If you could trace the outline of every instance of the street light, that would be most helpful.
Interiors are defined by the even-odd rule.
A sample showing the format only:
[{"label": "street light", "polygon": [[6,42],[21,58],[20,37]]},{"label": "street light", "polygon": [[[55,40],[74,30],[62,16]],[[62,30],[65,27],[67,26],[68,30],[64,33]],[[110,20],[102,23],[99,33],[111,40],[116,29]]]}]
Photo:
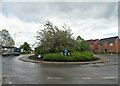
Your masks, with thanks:
[{"label": "street light", "polygon": [[2,33],[0,31],[0,55],[2,52]]},{"label": "street light", "polygon": [[16,45],[16,38],[17,34],[20,34],[22,32],[17,32],[19,33],[14,33],[14,37],[15,47]]}]

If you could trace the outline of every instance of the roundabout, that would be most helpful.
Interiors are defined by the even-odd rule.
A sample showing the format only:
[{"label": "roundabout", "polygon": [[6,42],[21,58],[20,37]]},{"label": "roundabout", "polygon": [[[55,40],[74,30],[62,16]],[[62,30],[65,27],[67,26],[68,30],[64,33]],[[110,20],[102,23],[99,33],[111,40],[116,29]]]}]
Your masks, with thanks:
[{"label": "roundabout", "polygon": [[[76,63],[77,64],[74,64],[70,62],[69,64],[67,63],[54,63],[38,61],[34,61],[28,58],[28,57],[32,55],[33,54],[28,54],[30,55],[11,56],[2,58],[2,64],[3,70],[2,68],[3,74],[3,81],[2,79],[3,84],[24,84],[62,84],[60,83],[65,84],[114,84],[118,83],[118,55],[99,54],[95,54],[95,56],[99,57],[104,58],[108,61],[106,62],[105,60],[100,63],[93,63],[81,65]],[[98,61],[100,62],[100,60]],[[19,60],[20,59],[22,60]]]},{"label": "roundabout", "polygon": [[25,62],[39,63],[48,64],[82,64],[80,65],[85,64],[91,64],[102,63],[110,61],[109,60],[109,59],[102,57],[98,57],[99,59],[98,60],[90,61],[84,61],[70,62],[61,62],[49,61],[45,61],[32,59],[30,57],[34,55],[29,55],[25,57],[20,57],[19,60],[21,60]]}]

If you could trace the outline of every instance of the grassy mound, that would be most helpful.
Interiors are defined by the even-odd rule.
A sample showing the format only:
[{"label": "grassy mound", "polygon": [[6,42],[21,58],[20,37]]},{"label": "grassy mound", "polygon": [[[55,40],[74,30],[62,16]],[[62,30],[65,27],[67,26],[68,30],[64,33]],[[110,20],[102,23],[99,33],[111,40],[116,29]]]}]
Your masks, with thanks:
[{"label": "grassy mound", "polygon": [[64,62],[70,62],[83,61],[91,61],[99,59],[99,58],[92,56],[94,55],[90,52],[72,52],[72,55],[70,56],[65,56],[61,54],[63,53],[56,53],[44,54],[43,60],[46,61],[51,61]]}]

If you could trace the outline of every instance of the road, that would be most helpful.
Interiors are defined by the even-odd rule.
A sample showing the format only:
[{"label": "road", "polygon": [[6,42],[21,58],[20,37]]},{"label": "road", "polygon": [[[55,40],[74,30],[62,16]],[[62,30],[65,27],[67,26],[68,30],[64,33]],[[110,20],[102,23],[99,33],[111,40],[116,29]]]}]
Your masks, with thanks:
[{"label": "road", "polygon": [[0,53],[0,85],[2,85],[2,57]]},{"label": "road", "polygon": [[20,60],[19,59],[20,56],[12,57],[14,56],[4,57],[2,59],[2,66],[3,84],[117,84],[118,82],[118,55],[110,55],[106,54],[106,55],[101,54],[97,54],[97,56],[104,57],[110,59],[110,61],[109,62],[93,64],[82,65],[58,64],[48,64],[36,63],[24,62]]}]

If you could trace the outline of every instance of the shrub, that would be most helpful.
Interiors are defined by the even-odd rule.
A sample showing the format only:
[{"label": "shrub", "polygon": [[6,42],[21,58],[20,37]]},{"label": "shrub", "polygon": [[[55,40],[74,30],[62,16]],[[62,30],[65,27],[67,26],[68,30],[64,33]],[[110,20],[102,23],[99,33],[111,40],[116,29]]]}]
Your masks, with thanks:
[{"label": "shrub", "polygon": [[99,58],[92,56],[94,55],[90,52],[73,52],[71,56],[65,56],[60,53],[54,53],[44,54],[43,59],[45,61],[52,61],[65,62],[69,62],[82,61],[89,61],[96,60]]}]

